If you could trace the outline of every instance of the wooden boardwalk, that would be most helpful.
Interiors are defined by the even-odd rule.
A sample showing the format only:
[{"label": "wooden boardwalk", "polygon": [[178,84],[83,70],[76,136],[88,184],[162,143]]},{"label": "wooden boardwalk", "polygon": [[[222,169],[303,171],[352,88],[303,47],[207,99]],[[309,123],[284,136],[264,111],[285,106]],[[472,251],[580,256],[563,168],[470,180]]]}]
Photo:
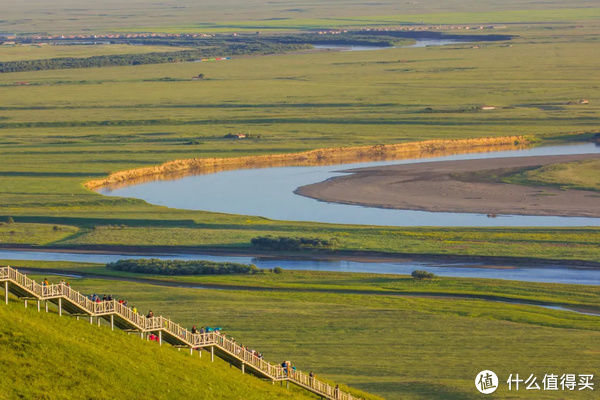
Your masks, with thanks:
[{"label": "wooden boardwalk", "polygon": [[134,311],[115,300],[95,302],[64,283],[47,285],[41,285],[12,267],[0,267],[0,281],[5,291],[5,301],[8,305],[9,292],[25,301],[26,308],[29,300],[37,302],[37,310],[41,311],[41,303],[44,302],[46,313],[48,309],[48,303],[56,304],[59,316],[65,312],[78,317],[87,317],[92,325],[95,317],[99,326],[101,318],[108,322],[114,331],[114,327],[132,332],[138,332],[142,338],[151,333],[157,335],[160,346],[164,342],[180,348],[190,348],[190,355],[197,349],[201,357],[201,349],[209,351],[213,361],[215,355],[240,367],[242,373],[248,372],[271,381],[290,382],[326,399],[337,400],[358,400],[359,398],[340,390],[336,387],[312,377],[305,373],[265,361],[219,332],[193,333],[171,320],[161,316],[147,317]]}]

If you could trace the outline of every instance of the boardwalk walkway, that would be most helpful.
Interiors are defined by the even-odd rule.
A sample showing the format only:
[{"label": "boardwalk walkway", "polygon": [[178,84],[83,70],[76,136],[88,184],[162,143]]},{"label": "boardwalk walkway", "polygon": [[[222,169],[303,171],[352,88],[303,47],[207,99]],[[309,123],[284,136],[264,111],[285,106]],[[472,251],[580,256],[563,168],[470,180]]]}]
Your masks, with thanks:
[{"label": "boardwalk walkway", "polygon": [[102,318],[109,323],[112,330],[116,327],[123,330],[138,332],[142,338],[151,333],[158,336],[160,345],[165,342],[180,348],[190,348],[190,355],[195,350],[209,350],[213,361],[215,355],[239,366],[243,374],[247,371],[272,381],[290,382],[299,386],[326,399],[337,400],[355,400],[359,399],[303,372],[267,362],[219,332],[199,333],[194,334],[171,320],[161,316],[147,317],[138,313],[114,300],[95,302],[64,283],[47,285],[41,285],[12,267],[0,267],[0,280],[5,291],[5,301],[8,305],[9,292],[25,301],[26,308],[29,300],[36,301],[38,312],[41,308],[41,302],[45,302],[45,310],[48,311],[48,302],[55,304],[61,317],[64,312],[80,317],[88,317],[91,325],[95,316],[98,324]]}]

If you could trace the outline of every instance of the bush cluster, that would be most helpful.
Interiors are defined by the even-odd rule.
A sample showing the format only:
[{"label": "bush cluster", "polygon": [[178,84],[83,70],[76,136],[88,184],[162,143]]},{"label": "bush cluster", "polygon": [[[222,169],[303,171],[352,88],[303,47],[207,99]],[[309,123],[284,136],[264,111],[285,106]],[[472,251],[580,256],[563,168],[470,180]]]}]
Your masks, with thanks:
[{"label": "bush cluster", "polygon": [[237,274],[255,274],[263,271],[252,264],[248,265],[244,264],[223,262],[214,262],[202,260],[194,260],[190,261],[176,260],[144,259],[124,259],[105,265],[108,269],[138,273],[158,274],[163,275],[202,275]]},{"label": "bush cluster", "polygon": [[432,273],[427,271],[421,270],[416,270],[411,273],[411,276],[416,280],[432,279],[435,278],[435,274]]},{"label": "bush cluster", "polygon": [[292,237],[284,237],[263,236],[259,237],[251,238],[251,246],[257,249],[268,250],[295,250],[318,249],[332,249],[337,245],[337,241],[334,239],[309,238],[303,237],[296,238]]}]

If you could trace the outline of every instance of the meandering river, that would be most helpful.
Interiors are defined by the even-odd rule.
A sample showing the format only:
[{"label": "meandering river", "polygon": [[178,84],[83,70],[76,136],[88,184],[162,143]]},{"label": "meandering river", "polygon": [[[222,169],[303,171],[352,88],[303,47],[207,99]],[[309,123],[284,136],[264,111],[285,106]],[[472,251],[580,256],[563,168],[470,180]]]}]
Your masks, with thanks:
[{"label": "meandering river", "polygon": [[189,176],[175,180],[156,181],[118,188],[113,190],[106,188],[100,189],[100,193],[111,196],[140,198],[150,203],[174,208],[198,210],[265,217],[270,219],[350,224],[400,226],[466,226],[489,227],[512,226],[600,226],[600,218],[541,216],[502,215],[492,218],[484,214],[435,212],[387,209],[324,202],[294,194],[294,190],[301,186],[323,181],[341,174],[340,170],[365,167],[409,163],[506,157],[514,157],[548,155],[600,153],[600,148],[591,142],[582,144],[539,147],[520,150],[462,154],[424,159],[409,159],[390,161],[304,167],[280,167],[224,171],[211,174]]}]

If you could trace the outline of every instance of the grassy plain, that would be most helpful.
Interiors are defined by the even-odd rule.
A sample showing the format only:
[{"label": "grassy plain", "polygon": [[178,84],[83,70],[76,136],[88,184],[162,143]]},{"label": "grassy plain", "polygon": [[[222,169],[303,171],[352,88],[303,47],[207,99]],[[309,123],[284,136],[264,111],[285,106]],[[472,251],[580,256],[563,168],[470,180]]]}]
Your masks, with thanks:
[{"label": "grassy plain", "polygon": [[[154,25],[158,14],[166,31],[308,28],[323,23],[318,16],[331,15],[330,26],[408,22],[445,23],[487,23],[530,22],[500,31],[520,35],[510,43],[465,44],[434,48],[395,49],[358,53],[316,53],[237,58],[228,62],[171,64],[0,74],[0,217],[13,216],[18,223],[0,225],[2,245],[138,247],[224,248],[245,249],[253,236],[266,235],[337,237],[342,250],[535,257],[599,261],[600,229],[521,228],[507,229],[366,227],[273,221],[262,218],[170,209],[131,199],[105,197],[85,189],[82,183],[112,172],[182,158],[284,153],[322,147],[523,134],[543,143],[591,137],[598,127],[600,112],[598,39],[600,32],[596,7],[595,1],[571,1],[565,11],[566,2],[504,1],[426,1],[407,4],[384,0],[370,13],[364,1],[343,0],[330,7],[323,2],[291,7],[289,2],[203,2],[203,20],[194,13],[196,1],[183,0],[177,9],[139,1],[102,3],[112,10],[105,15],[93,7],[81,12],[88,1],[61,0],[53,6],[71,10],[45,14],[39,1],[19,3],[19,8],[0,10],[2,30],[115,29],[133,30]],[[176,278],[188,282],[259,287],[264,290],[198,290],[108,280],[68,278],[77,289],[126,298],[140,310],[150,309],[186,324],[219,325],[241,342],[262,351],[269,360],[291,359],[301,368],[394,399],[476,399],[472,378],[483,368],[492,368],[504,382],[509,374],[596,373],[600,333],[596,317],[537,307],[467,299],[400,297],[396,292],[476,295],[553,302],[598,309],[598,288],[449,278],[420,283],[401,276],[286,272],[253,276]],[[123,370],[135,389],[146,383],[170,385],[143,343],[133,344],[133,354],[146,361],[132,366],[130,357],[116,357],[104,340],[128,344],[125,334],[105,339],[98,329],[69,321],[78,340],[61,342],[44,314],[27,321],[0,307],[0,336],[20,345],[0,355],[18,371],[31,367],[21,350],[33,348],[84,367],[98,365],[89,375],[98,375],[119,390]],[[200,397],[248,397],[254,386],[226,387],[224,375],[218,384],[201,387]],[[177,374],[205,366],[201,360],[172,363],[171,350],[162,349],[158,360]],[[108,272],[98,265],[9,261],[12,265]],[[503,398],[562,398],[564,393],[507,392],[504,384],[497,394]],[[250,132],[255,138],[233,142],[221,139],[228,132]],[[54,367],[40,383],[48,387],[61,379],[51,379],[61,372]],[[572,398],[593,398],[595,392],[575,392]],[[490,112],[474,111],[485,103],[498,107]],[[591,100],[588,105],[570,104],[582,98]],[[14,86],[14,82],[30,81],[30,86]],[[227,373],[219,365],[211,374]],[[15,334],[25,327],[32,335]],[[191,81],[201,72],[207,79]],[[218,25],[201,25],[212,18]],[[21,20],[28,11],[33,21]],[[197,382],[184,380],[182,388]]]},{"label": "grassy plain", "polygon": [[[233,291],[174,288],[114,281],[68,278],[73,286],[87,293],[109,293],[124,298],[141,310],[152,309],[155,313],[166,315],[189,326],[193,324],[221,327],[238,341],[263,352],[266,358],[273,361],[291,359],[300,369],[313,370],[320,376],[340,381],[391,399],[476,399],[472,378],[483,368],[492,368],[504,382],[510,373],[543,375],[551,370],[557,373],[593,371],[597,364],[596,342],[600,339],[596,317],[529,306],[494,303],[478,300],[440,299],[313,292],[307,282],[307,291]],[[598,297],[597,288],[567,287],[563,285],[546,285],[548,290],[571,291],[575,296]],[[498,393],[503,398],[535,398],[528,392],[509,393],[503,383]],[[573,398],[593,398],[594,392],[573,392]],[[544,392],[542,398],[561,398],[565,393]],[[279,279],[292,281],[300,277],[287,272]],[[315,280],[344,278],[325,274]]]},{"label": "grassy plain", "polygon": [[418,281],[409,276],[403,275],[317,271],[285,270],[281,273],[267,272],[249,275],[225,275],[168,276],[118,271],[106,268],[104,264],[55,261],[34,261],[0,260],[0,265],[9,265],[16,268],[30,268],[63,271],[74,274],[80,273],[118,278],[140,278],[156,280],[163,282],[195,284],[199,286],[208,285],[232,289],[249,290],[283,290],[313,292],[327,292],[343,294],[387,295],[424,295],[471,296],[482,299],[494,299],[504,301],[531,301],[542,303],[555,304],[600,311],[600,288],[596,286],[539,283],[492,279],[481,279],[438,277],[435,279]]},{"label": "grassy plain", "polygon": [[566,20],[575,21],[594,19],[600,18],[600,8],[585,7],[587,8],[561,8],[537,10],[511,10],[479,12],[446,12],[418,14],[375,15],[367,17],[321,18],[288,18],[264,20],[257,20],[210,22],[197,24],[166,26],[139,26],[115,29],[120,32],[163,32],[168,33],[183,32],[192,33],[201,31],[217,33],[232,32],[248,32],[261,31],[274,32],[296,30],[316,30],[325,28],[338,29],[354,29],[366,26],[380,26],[418,24],[483,24],[487,23],[504,24],[527,23],[553,23],[562,22]]},{"label": "grassy plain", "polygon": [[299,29],[381,24],[416,23],[495,23],[563,21],[589,17],[591,8],[599,6],[594,0],[550,0],[542,3],[534,0],[448,0],[444,1],[430,0],[415,2],[399,2],[392,0],[382,0],[375,3],[358,0],[340,0],[324,2],[301,1],[233,0],[222,1],[210,0],[199,2],[192,0],[181,0],[176,4],[151,2],[147,0],[132,0],[125,2],[114,0],[106,0],[100,4],[91,0],[56,0],[50,8],[44,0],[34,0],[15,4],[0,5],[0,31],[11,32],[46,32],[59,33],[72,32],[95,33],[122,29],[126,27],[132,31],[145,31],[157,26],[159,31],[170,30],[180,32],[188,27],[195,32],[221,30],[232,31],[265,29],[298,27]]},{"label": "grassy plain", "polygon": [[[328,239],[336,238],[339,243],[337,250],[358,251],[369,251],[423,255],[448,255],[514,257],[548,259],[598,261],[598,244],[600,233],[596,228],[412,228],[374,227],[269,221],[261,218],[216,215],[216,220],[209,214],[210,219],[195,220],[181,219],[186,214],[170,213],[171,220],[153,219],[152,212],[142,213],[140,209],[127,208],[109,218],[17,217],[18,222],[52,221],[71,224],[54,231],[54,225],[21,223],[0,225],[0,243],[5,247],[28,244],[37,247],[86,249],[133,250],[143,251],[155,248],[189,251],[198,251],[216,249],[235,251],[251,250],[249,241],[254,237],[264,235],[295,237],[307,236]],[[120,212],[137,212],[136,220],[129,218]],[[314,255],[332,255],[315,251]],[[280,256],[294,252],[279,252]],[[149,220],[142,219],[146,214]]]},{"label": "grassy plain", "polygon": [[[508,255],[597,260],[597,229],[532,230],[522,229],[415,229],[359,227],[273,221],[259,218],[170,209],[150,205],[139,200],[105,197],[84,189],[83,183],[119,170],[151,165],[174,159],[200,157],[224,157],[300,151],[323,147],[393,143],[430,139],[465,138],[522,134],[547,142],[589,137],[597,130],[600,112],[597,87],[589,83],[597,81],[600,61],[595,50],[599,32],[592,21],[580,27],[527,28],[513,42],[409,49],[405,48],[368,52],[333,52],[239,58],[226,62],[166,64],[0,74],[3,98],[0,108],[0,216],[12,216],[19,222],[69,226],[70,236],[45,226],[39,234],[6,226],[0,227],[2,243],[63,246],[104,245],[214,247],[246,247],[251,237],[267,234],[301,236],[339,237],[343,249],[446,254]],[[232,142],[221,138],[228,132],[249,132],[256,137]],[[481,104],[497,105],[498,109],[487,112],[474,110]],[[590,105],[568,104],[582,98],[590,99]],[[206,75],[205,81],[191,81],[199,72]],[[11,86],[19,81],[29,81],[31,86]]]},{"label": "grassy plain", "polygon": [[555,164],[531,170],[524,171],[504,178],[503,181],[514,183],[533,185],[545,185],[556,186],[567,189],[600,190],[600,161],[596,160],[590,160],[586,161]]},{"label": "grassy plain", "polygon": [[169,46],[139,46],[133,45],[111,44],[101,45],[101,44],[96,45],[10,45],[4,45],[0,46],[0,62],[23,60],[32,60],[53,58],[66,57],[86,57],[117,54],[140,54],[154,52],[176,51],[185,49],[181,47]]},{"label": "grassy plain", "polygon": [[283,397],[295,399],[309,399],[314,398],[293,387],[291,391],[240,373],[239,369],[231,369],[228,364],[218,359],[212,364],[209,357],[192,357],[186,352],[180,353],[170,346],[159,347],[157,343],[141,341],[138,335],[131,336],[119,331],[111,332],[109,327],[96,327],[68,317],[59,318],[57,314],[37,313],[33,308],[23,309],[22,303],[12,302],[8,306],[1,304],[0,309],[0,346],[3,350],[0,354],[3,371],[0,377],[0,399],[26,398],[31,399],[84,398],[95,399],[135,398],[154,399],[193,398],[228,399],[277,399]]}]

